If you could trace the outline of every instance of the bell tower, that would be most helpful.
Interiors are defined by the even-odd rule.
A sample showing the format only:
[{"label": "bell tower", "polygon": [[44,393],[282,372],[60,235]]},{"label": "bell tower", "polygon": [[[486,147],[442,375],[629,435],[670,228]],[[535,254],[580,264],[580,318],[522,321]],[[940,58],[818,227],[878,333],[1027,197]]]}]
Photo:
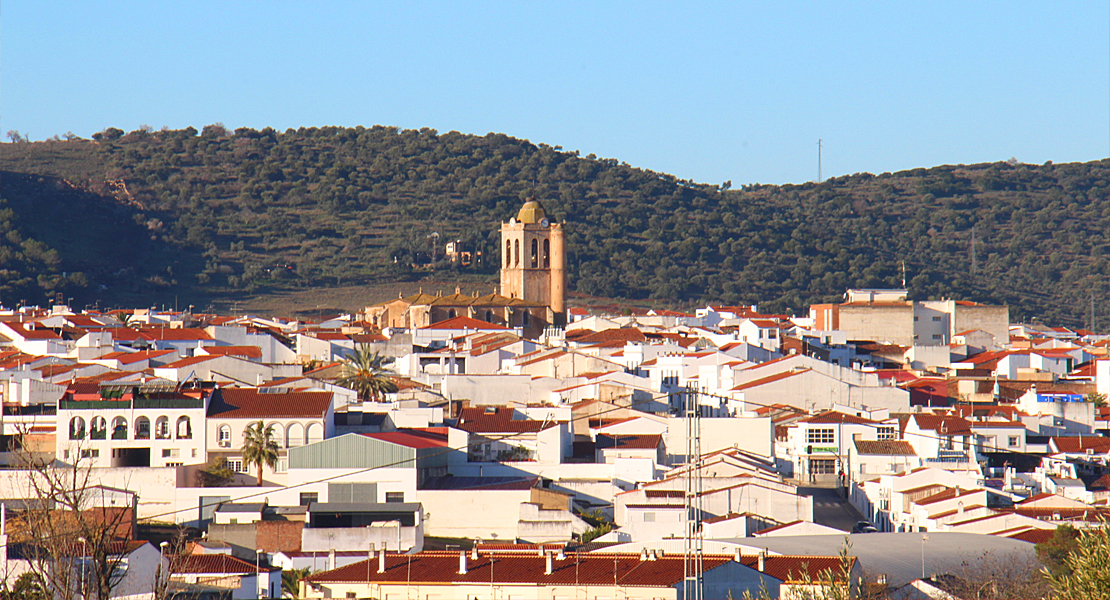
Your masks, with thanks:
[{"label": "bell tower", "polygon": [[547,305],[555,313],[557,321],[565,323],[565,292],[566,284],[564,231],[561,224],[550,222],[541,203],[533,198],[528,198],[516,216],[501,226],[501,250],[502,254],[500,275],[502,295]]}]

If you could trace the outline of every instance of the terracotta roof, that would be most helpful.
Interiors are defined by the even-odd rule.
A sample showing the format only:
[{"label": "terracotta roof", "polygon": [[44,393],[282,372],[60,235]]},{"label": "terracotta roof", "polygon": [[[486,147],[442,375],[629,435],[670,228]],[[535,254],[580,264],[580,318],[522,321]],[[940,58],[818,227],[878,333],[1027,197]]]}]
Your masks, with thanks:
[{"label": "terracotta roof", "polygon": [[226,554],[177,555],[172,559],[171,569],[173,573],[180,574],[243,574],[269,572],[276,568],[262,566],[256,569],[254,564]]},{"label": "terracotta roof", "polygon": [[149,340],[180,341],[192,341],[210,340],[214,339],[201,329],[183,328],[144,328],[138,330],[141,336]]},{"label": "terracotta roof", "polygon": [[208,411],[208,417],[235,418],[319,418],[325,416],[332,401],[332,392],[319,391],[311,392],[263,393],[252,388],[221,388],[214,393]]},{"label": "terracotta roof", "polygon": [[1012,539],[1016,539],[1035,544],[1043,543],[1051,540],[1054,536],[1054,530],[1050,529],[1043,529],[1032,528],[1004,536]]},{"label": "terracotta roof", "polygon": [[50,329],[39,326],[33,329],[24,326],[23,324],[14,322],[7,322],[6,324],[11,330],[15,334],[27,340],[57,340],[62,338],[57,333]]},{"label": "terracotta roof", "polygon": [[854,443],[858,454],[869,455],[886,455],[909,456],[915,456],[916,453],[910,443],[902,440],[855,440]]},{"label": "terracotta roof", "polygon": [[224,355],[241,356],[249,358],[258,359],[262,359],[262,351],[260,347],[247,345],[248,346],[205,346],[202,351],[211,355]]},{"label": "terracotta roof", "polygon": [[959,417],[947,415],[925,414],[915,414],[911,417],[920,430],[940,432],[946,435],[966,435],[971,433],[971,423],[965,419]]},{"label": "terracotta roof", "polygon": [[361,434],[367,437],[395,444],[412,448],[424,448],[447,447],[447,436],[418,430],[400,430],[388,432]]},{"label": "terracotta roof", "polygon": [[528,419],[513,420],[513,409],[508,407],[473,407],[462,409],[457,420],[457,428],[473,433],[517,433],[536,432],[559,425],[557,421],[551,421],[546,422]]},{"label": "terracotta roof", "polygon": [[217,356],[195,356],[178,360],[156,368],[183,368],[215,359]]},{"label": "terracotta roof", "polygon": [[1085,453],[1088,449],[1100,454],[1110,453],[1110,438],[1106,438],[1092,435],[1093,436],[1080,436],[1052,437],[1050,442],[1060,453]]},{"label": "terracotta roof", "polygon": [[593,344],[607,342],[639,342],[646,341],[646,336],[640,329],[627,327],[621,328],[608,329],[597,332],[591,332],[584,335],[576,336],[572,336],[568,334],[567,339],[576,343]]},{"label": "terracotta roof", "polygon": [[[481,553],[476,560],[466,553],[467,574],[458,574],[459,552],[426,551],[410,555],[387,554],[385,573],[378,573],[377,560],[358,562],[329,571],[312,574],[305,579],[312,582],[366,582],[368,577],[374,582],[451,583],[498,584],[599,585],[612,586],[614,582],[621,586],[654,587],[670,588],[684,580],[684,562],[682,556],[666,556],[653,561],[641,561],[639,554],[569,553],[561,560],[553,560],[553,573],[545,574],[546,559],[533,550],[519,553]],[[708,571],[730,562],[733,557],[707,555],[704,559],[704,569]]]},{"label": "terracotta roof", "polygon": [[617,435],[598,434],[596,439],[597,449],[657,449],[662,441],[662,436],[657,434],[641,434],[631,435],[627,434]]}]

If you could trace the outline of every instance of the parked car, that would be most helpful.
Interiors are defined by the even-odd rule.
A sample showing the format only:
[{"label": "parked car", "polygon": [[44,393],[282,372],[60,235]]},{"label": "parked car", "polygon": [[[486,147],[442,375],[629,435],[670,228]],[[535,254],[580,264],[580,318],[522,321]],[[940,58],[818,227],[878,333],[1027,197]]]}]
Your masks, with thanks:
[{"label": "parked car", "polygon": [[859,521],[852,527],[851,533],[873,533],[878,531],[874,525],[867,521]]}]

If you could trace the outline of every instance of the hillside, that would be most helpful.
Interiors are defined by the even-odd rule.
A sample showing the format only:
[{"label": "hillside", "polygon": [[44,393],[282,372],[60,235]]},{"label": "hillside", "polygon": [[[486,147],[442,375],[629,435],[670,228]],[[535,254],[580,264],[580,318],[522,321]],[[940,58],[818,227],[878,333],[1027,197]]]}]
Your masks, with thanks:
[{"label": "hillside", "polygon": [[[1110,161],[1042,166],[1002,163],[934,167],[883,175],[857,174],[811,184],[723,189],[497,134],[478,136],[386,127],[227,131],[213,127],[159,132],[106,130],[94,140],[0,144],[0,303],[43,302],[58,291],[78,304],[198,304],[268,293],[422,280],[463,281],[476,290],[496,286],[498,228],[530,193],[541,199],[553,217],[567,222],[571,290],[584,295],[654,301],[676,308],[702,302],[755,303],[769,311],[802,311],[808,303],[837,300],[847,287],[899,286],[904,261],[907,285],[915,299],[947,297],[1011,305],[1015,320],[1035,316],[1057,324],[1086,325],[1093,296],[1105,312],[1110,290]],[[482,252],[483,262],[462,268],[443,261],[443,244],[450,239]]]}]

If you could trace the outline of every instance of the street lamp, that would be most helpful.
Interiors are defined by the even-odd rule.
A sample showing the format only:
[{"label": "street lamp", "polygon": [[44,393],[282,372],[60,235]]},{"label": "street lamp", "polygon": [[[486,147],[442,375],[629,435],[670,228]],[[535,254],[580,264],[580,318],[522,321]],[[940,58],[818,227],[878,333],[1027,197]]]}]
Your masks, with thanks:
[{"label": "street lamp", "polygon": [[83,536],[78,538],[78,540],[81,544],[82,552],[79,563],[80,567],[79,584],[81,588],[81,593],[83,598],[87,599],[88,596],[87,591],[85,565],[87,555],[86,546],[87,539]]},{"label": "street lamp", "polygon": [[157,594],[162,581],[159,581],[158,574],[156,573],[162,572],[162,580],[166,582],[168,588],[169,570],[169,566],[165,561],[165,553],[170,544],[168,541],[162,541],[159,545],[160,558],[158,572],[156,571],[155,586],[155,593]]},{"label": "street lamp", "polygon": [[926,579],[925,558],[925,543],[928,541],[929,537],[927,533],[922,533],[921,540],[921,550],[922,572],[922,579]]}]

